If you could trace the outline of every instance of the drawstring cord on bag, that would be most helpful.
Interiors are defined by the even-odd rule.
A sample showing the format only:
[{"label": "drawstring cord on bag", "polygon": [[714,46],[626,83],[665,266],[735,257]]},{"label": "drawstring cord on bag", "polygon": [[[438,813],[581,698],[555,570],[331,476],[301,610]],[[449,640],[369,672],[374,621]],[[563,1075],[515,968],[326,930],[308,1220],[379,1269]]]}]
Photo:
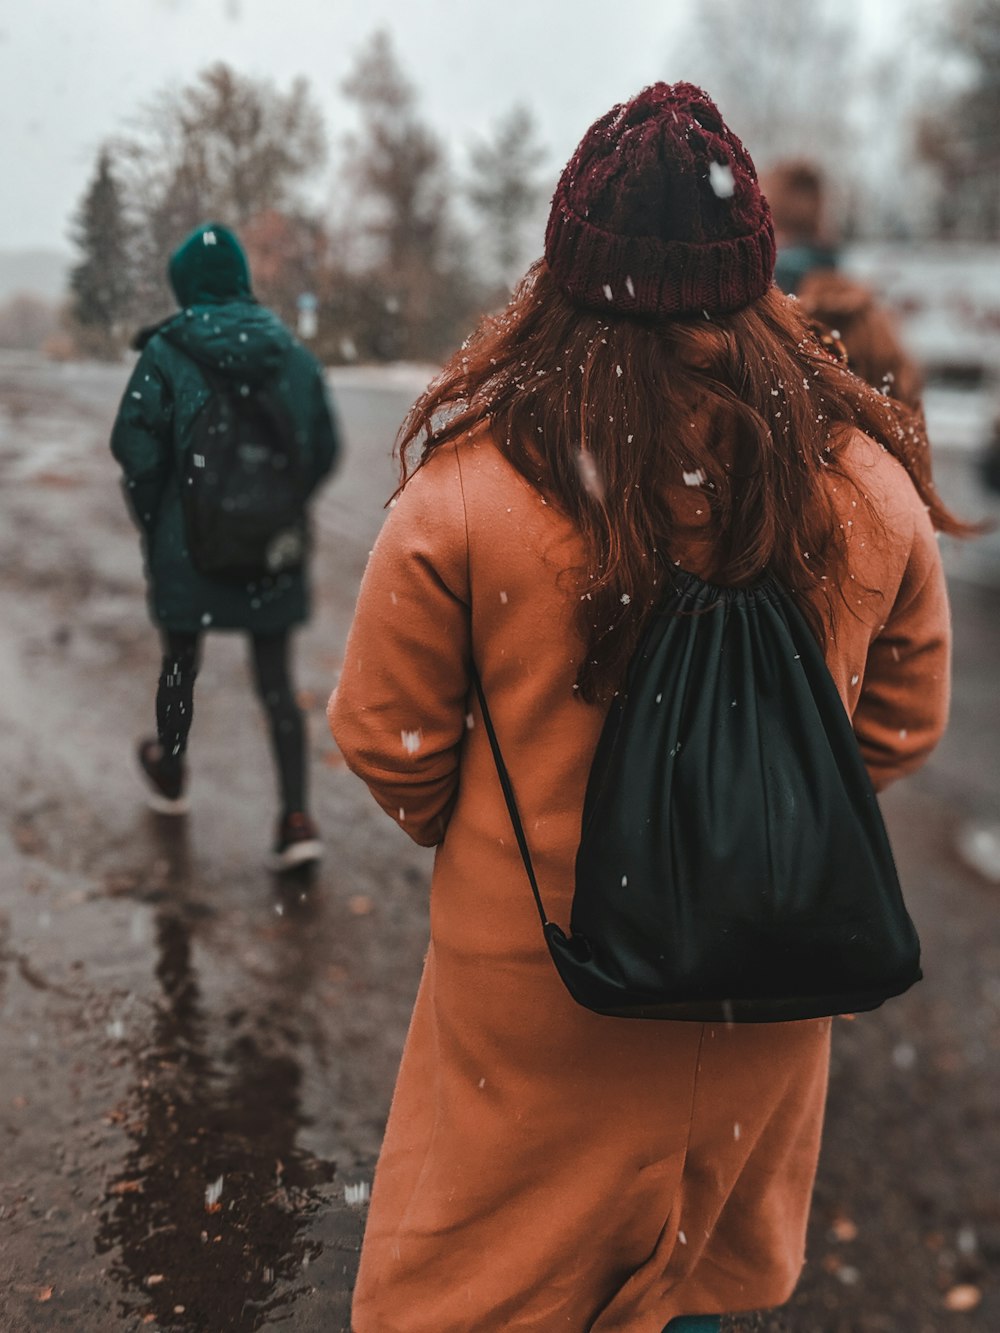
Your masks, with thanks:
[{"label": "drawstring cord on bag", "polygon": [[549,927],[550,923],[544,908],[529,851],[525,834],[518,810],[512,783],[502,755],[477,668],[473,663],[471,670],[486,730],[504,797],[520,852],[531,887],[543,929]]}]

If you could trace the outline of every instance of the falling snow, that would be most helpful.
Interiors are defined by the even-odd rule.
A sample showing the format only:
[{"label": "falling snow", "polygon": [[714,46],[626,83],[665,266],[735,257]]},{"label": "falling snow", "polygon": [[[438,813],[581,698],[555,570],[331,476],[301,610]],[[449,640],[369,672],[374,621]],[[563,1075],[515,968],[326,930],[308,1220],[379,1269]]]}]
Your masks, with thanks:
[{"label": "falling snow", "polygon": [[709,165],[709,180],[712,190],[719,199],[727,199],[733,196],[735,189],[735,183],[732,168],[728,163],[720,163],[712,161]]},{"label": "falling snow", "polygon": [[593,455],[585,448],[581,448],[577,455],[577,465],[581,482],[586,492],[599,502],[604,499],[604,487]]}]

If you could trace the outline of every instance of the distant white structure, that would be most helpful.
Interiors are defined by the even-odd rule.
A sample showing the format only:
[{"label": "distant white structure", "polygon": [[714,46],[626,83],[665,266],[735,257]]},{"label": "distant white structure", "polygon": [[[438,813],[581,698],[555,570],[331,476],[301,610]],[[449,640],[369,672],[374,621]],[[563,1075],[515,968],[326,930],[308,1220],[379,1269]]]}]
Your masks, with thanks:
[{"label": "distant white structure", "polygon": [[297,332],[299,337],[305,341],[310,340],[315,337],[318,331],[318,299],[313,293],[305,292],[299,295],[297,299]]}]

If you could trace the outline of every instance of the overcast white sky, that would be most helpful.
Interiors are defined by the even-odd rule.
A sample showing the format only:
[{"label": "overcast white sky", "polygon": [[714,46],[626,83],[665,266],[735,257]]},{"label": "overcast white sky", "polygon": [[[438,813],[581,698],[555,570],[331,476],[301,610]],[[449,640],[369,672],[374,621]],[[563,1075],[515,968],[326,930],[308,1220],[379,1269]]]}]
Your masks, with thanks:
[{"label": "overcast white sky", "polygon": [[685,77],[672,55],[678,23],[689,0],[616,0],[611,4],[577,0],[0,0],[0,180],[3,184],[0,248],[52,247],[67,251],[67,222],[92,170],[97,147],[165,83],[186,81],[211,62],[222,58],[243,72],[270,77],[284,87],[298,74],[306,75],[326,113],[331,139],[349,128],[349,113],[338,90],[357,50],[377,26],[390,29],[403,67],[419,86],[425,117],[459,150],[519,100],[532,105],[556,172],[592,119],[654,79]]}]

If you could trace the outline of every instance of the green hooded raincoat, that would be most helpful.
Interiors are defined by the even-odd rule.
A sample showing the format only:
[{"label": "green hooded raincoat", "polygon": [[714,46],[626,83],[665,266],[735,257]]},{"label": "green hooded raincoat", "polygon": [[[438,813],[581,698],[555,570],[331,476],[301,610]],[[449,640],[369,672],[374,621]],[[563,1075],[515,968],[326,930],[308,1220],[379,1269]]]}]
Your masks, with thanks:
[{"label": "green hooded raincoat", "polygon": [[190,445],[192,424],[211,393],[201,367],[250,385],[273,377],[294,427],[310,494],[337,459],[339,444],[321,366],[276,317],[253,299],[247,261],[235,235],[219,224],[207,224],[194,231],[171,258],[168,275],[182,310],[150,333],[127,386],[113,430],[111,448],[123,471],[126,493],[144,539],[151,612],[156,623],[169,632],[195,632],[206,628],[244,630],[258,634],[279,633],[308,618],[309,602],[307,571],[303,569],[245,585],[214,581],[200,574],[189,559],[179,487],[184,452]]}]

